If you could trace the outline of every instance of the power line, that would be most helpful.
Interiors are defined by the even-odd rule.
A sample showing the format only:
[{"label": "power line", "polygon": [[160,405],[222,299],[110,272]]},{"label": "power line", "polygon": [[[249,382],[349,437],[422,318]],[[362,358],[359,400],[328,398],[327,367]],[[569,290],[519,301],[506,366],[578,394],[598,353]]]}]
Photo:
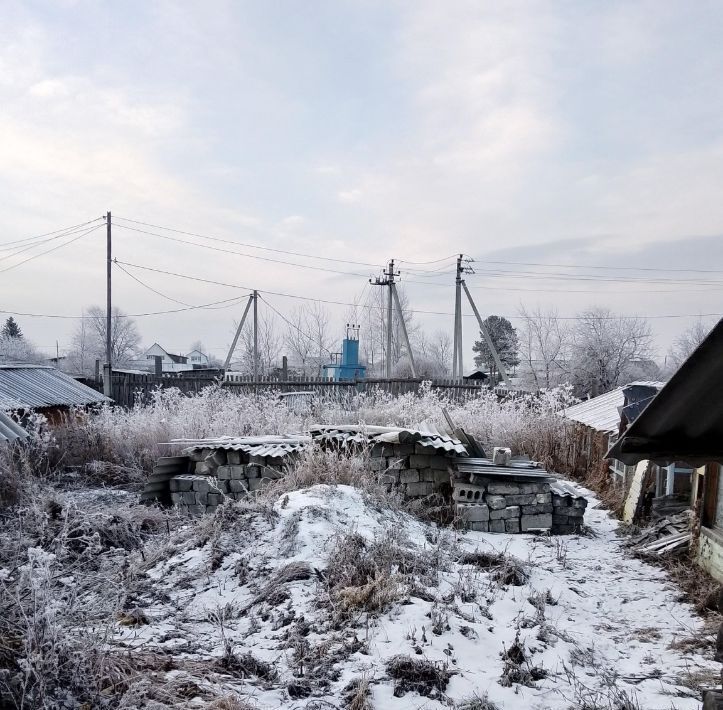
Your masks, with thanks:
[{"label": "power line", "polygon": [[[76,230],[67,231],[59,235],[40,240],[28,245],[25,245],[13,251],[6,249],[3,251],[10,251],[10,253],[0,257],[0,261],[4,261],[8,259],[11,259],[25,252],[35,249],[44,244],[76,234],[84,230],[81,228]],[[103,225],[97,225],[98,227]]]},{"label": "power line", "polygon": [[601,270],[611,270],[615,271],[624,270],[662,272],[686,272],[709,273],[723,273],[723,270],[718,270],[691,268],[675,268],[653,267],[611,266],[551,263],[533,262],[525,262],[494,260],[485,258],[481,261],[490,264],[533,266],[561,268],[571,268],[578,269],[583,268]]},{"label": "power line", "polygon": [[[228,283],[160,269],[116,260],[120,264],[131,267],[209,284],[251,291],[251,287]],[[263,293],[294,299],[337,305],[349,306],[374,310],[379,310],[384,308],[383,306],[363,305],[356,303],[344,302],[273,291],[265,289]],[[622,316],[618,315],[596,318],[600,320],[616,320],[620,318],[638,318],[659,319],[701,317],[721,317],[723,314],[716,313],[694,314],[638,315]],[[454,313],[409,309],[410,313],[450,316]],[[554,320],[580,320],[585,318],[578,316],[557,316]],[[466,317],[475,317],[471,314],[462,314]],[[519,316],[508,316],[514,318]]]},{"label": "power line", "polygon": [[313,345],[318,345],[331,356],[332,352],[320,342],[300,329],[297,325],[290,321],[264,298],[263,296],[260,296],[261,300],[278,316],[291,327],[309,340]]},{"label": "power line", "polygon": [[27,242],[39,239],[64,232],[69,232],[72,230],[78,229],[103,219],[103,217],[99,217],[92,220],[42,234],[17,240],[0,243],[0,251],[5,251],[7,247],[12,247],[12,245],[18,245]]},{"label": "power line", "polygon": [[95,231],[104,225],[100,224],[86,230],[77,236],[61,244],[29,257],[17,263],[3,269],[0,269],[0,274],[11,270],[42,256],[55,251],[69,245]]}]

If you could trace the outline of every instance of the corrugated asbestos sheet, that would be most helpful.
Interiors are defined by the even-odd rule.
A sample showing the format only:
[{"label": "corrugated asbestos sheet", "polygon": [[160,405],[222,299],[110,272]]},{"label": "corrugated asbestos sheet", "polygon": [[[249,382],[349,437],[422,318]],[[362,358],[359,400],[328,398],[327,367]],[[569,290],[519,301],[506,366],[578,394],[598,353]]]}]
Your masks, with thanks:
[{"label": "corrugated asbestos sheet", "polygon": [[[619,408],[624,406],[624,397],[623,392],[624,386],[607,393],[580,403],[561,411],[562,416],[590,427],[601,432],[617,432],[620,421],[620,413]],[[629,384],[656,387],[659,391],[665,384],[660,382],[637,381]]]},{"label": "corrugated asbestos sheet", "polygon": [[29,433],[18,424],[9,416],[0,410],[0,444],[6,444],[29,438]]},{"label": "corrugated asbestos sheet", "polygon": [[189,445],[183,451],[187,453],[203,449],[218,449],[243,451],[252,456],[258,456],[280,458],[292,453],[301,451],[311,443],[312,439],[308,436],[299,435],[297,436],[270,436],[248,437],[236,437],[226,436],[214,438],[194,440],[174,440],[170,443]]},{"label": "corrugated asbestos sheet", "polygon": [[558,496],[568,498],[580,498],[585,497],[569,484],[563,481],[556,480],[550,483],[551,492]]},{"label": "corrugated asbestos sheet", "polygon": [[311,427],[311,435],[320,441],[337,442],[343,447],[357,443],[419,444],[421,446],[438,449],[448,452],[454,452],[461,456],[467,456],[467,450],[460,440],[440,431],[430,423],[424,423],[420,429],[392,427],[348,425],[339,426],[317,425]]},{"label": "corrugated asbestos sheet", "polygon": [[470,474],[482,477],[503,477],[522,480],[531,479],[549,479],[553,477],[538,463],[530,461],[511,461],[505,466],[495,465],[491,459],[481,458],[469,458],[456,460],[456,467],[458,472],[464,474]]},{"label": "corrugated asbestos sheet", "polygon": [[96,403],[109,402],[108,398],[53,367],[36,365],[0,365],[0,409],[7,411],[15,409],[37,409],[58,406],[83,406]]}]

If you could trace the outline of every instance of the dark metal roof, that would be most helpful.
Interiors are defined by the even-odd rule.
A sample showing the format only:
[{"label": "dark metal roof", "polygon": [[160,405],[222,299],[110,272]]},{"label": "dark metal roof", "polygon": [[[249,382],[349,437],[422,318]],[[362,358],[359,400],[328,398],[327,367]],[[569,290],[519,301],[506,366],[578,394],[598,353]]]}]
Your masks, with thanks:
[{"label": "dark metal roof", "polygon": [[723,320],[721,320],[629,427],[607,454],[607,458],[616,458],[631,466],[642,460],[652,460],[659,463],[682,461],[695,465],[716,461],[723,464]]},{"label": "dark metal roof", "polygon": [[80,406],[111,401],[105,396],[51,366],[17,364],[19,365],[0,365],[0,410],[7,411],[17,409],[38,409],[57,406]]}]

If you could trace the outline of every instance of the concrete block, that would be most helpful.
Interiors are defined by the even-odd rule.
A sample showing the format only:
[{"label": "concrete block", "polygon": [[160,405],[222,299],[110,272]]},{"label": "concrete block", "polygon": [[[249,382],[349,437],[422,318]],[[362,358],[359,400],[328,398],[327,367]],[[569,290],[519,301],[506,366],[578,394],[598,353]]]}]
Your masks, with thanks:
[{"label": "concrete block", "polygon": [[246,493],[248,490],[247,485],[245,485],[244,481],[238,480],[232,480],[228,481],[229,491],[233,493]]},{"label": "concrete block", "polygon": [[587,506],[587,500],[584,498],[579,497],[581,498],[575,498],[573,501],[573,508],[582,509],[584,510]]},{"label": "concrete block", "polygon": [[421,455],[430,457],[435,455],[437,453],[437,449],[417,443],[414,446],[414,453],[417,455]]},{"label": "concrete block", "polygon": [[204,460],[207,454],[204,450],[197,450],[188,454],[189,458],[190,458],[191,462],[199,462]]},{"label": "concrete block", "polygon": [[489,493],[486,497],[486,502],[489,507],[495,510],[503,509],[503,508],[507,507],[506,497],[501,495],[489,495]]},{"label": "concrete block", "polygon": [[434,484],[427,482],[420,482],[416,483],[410,483],[406,485],[405,493],[409,497],[418,497],[430,495],[434,492]]},{"label": "concrete block", "polygon": [[187,476],[177,476],[169,480],[170,490],[173,491],[188,491],[192,490],[193,480],[192,476]]},{"label": "concrete block", "polygon": [[249,464],[254,465],[258,465],[262,466],[266,464],[266,460],[265,457],[261,456],[249,456]]},{"label": "concrete block", "polygon": [[426,469],[420,469],[420,477],[422,481],[434,483],[435,481],[435,471],[430,468]]},{"label": "concrete block", "polygon": [[388,485],[396,485],[400,483],[399,477],[400,478],[399,474],[391,473],[383,473],[380,479],[381,483]]},{"label": "concrete block", "polygon": [[506,497],[507,505],[530,505],[535,504],[536,494],[521,494],[519,495],[510,495]]},{"label": "concrete block", "polygon": [[420,472],[414,469],[408,469],[400,471],[399,476],[399,481],[404,484],[417,483],[421,481]]},{"label": "concrete block", "polygon": [[185,506],[184,512],[186,512],[190,515],[196,517],[203,515],[206,511],[206,506],[204,505],[190,504],[192,505]]},{"label": "concrete block", "polygon": [[482,503],[483,501],[485,490],[483,487],[460,483],[454,486],[453,493],[454,500],[465,503]]},{"label": "concrete block", "polygon": [[482,486],[488,489],[491,481],[488,477],[482,476],[475,474],[470,474],[469,480],[472,484]]},{"label": "concrete block", "polygon": [[385,458],[378,457],[374,457],[370,459],[370,469],[373,471],[379,471],[387,469],[387,462]]},{"label": "concrete block", "polygon": [[410,468],[414,468],[418,469],[429,468],[430,466],[431,457],[424,455],[414,454],[409,457],[409,464]]},{"label": "concrete block", "polygon": [[183,504],[184,500],[183,499],[183,493],[181,492],[171,492],[171,500],[173,505],[179,505]]},{"label": "concrete block", "polygon": [[444,456],[436,455],[431,458],[429,464],[431,468],[441,470],[447,470],[449,462]]},{"label": "concrete block", "polygon": [[242,480],[246,478],[246,466],[242,465],[229,465],[228,467],[230,480]]},{"label": "concrete block", "polygon": [[226,451],[222,449],[215,449],[206,457],[205,461],[211,466],[218,466],[225,465],[227,461]]},{"label": "concrete block", "polygon": [[241,458],[242,456],[242,451],[229,450],[226,452],[227,460],[227,464],[232,465],[240,465],[242,462]]},{"label": "concrete block", "polygon": [[248,483],[248,487],[250,492],[254,492],[259,490],[268,484],[268,479],[256,478],[252,478],[254,479],[249,479]]},{"label": "concrete block", "polygon": [[535,494],[541,494],[550,493],[550,486],[549,482],[544,481],[542,482],[526,482],[521,484],[521,493],[526,494],[534,493]]},{"label": "concrete block", "polygon": [[204,462],[199,462],[195,464],[195,473],[199,475],[208,475],[211,471],[211,466],[207,462],[203,461]]},{"label": "concrete block", "polygon": [[517,495],[522,494],[522,486],[523,485],[511,482],[496,482],[493,480],[489,483],[488,490],[489,493],[497,495]]},{"label": "concrete block", "polygon": [[208,502],[208,492],[195,492],[195,504],[207,506]]},{"label": "concrete block", "polygon": [[516,518],[512,519],[505,519],[505,531],[508,533],[520,533],[520,520]]},{"label": "concrete block", "polygon": [[501,519],[518,518],[520,515],[520,506],[511,506],[503,509],[493,510],[490,511],[490,519]]},{"label": "concrete block", "polygon": [[414,444],[400,444],[394,446],[394,452],[396,456],[401,457],[405,457],[415,453],[415,448]]},{"label": "concrete block", "polygon": [[207,494],[207,505],[219,505],[223,502],[224,494],[212,492]]},{"label": "concrete block", "polygon": [[551,504],[552,500],[552,494],[548,492],[549,493],[539,493],[535,494],[535,503],[540,504]]},{"label": "concrete block", "polygon": [[550,502],[549,504],[542,504],[530,505],[522,506],[522,515],[528,515],[547,514],[545,513],[553,514],[553,507]]},{"label": "concrete block", "polygon": [[226,465],[221,465],[216,469],[215,473],[216,477],[220,480],[227,480],[231,478],[230,471],[230,467]]},{"label": "concrete block", "polygon": [[552,526],[552,513],[545,513],[547,514],[531,515],[523,515],[520,520],[521,528],[521,532],[538,529],[549,530]]},{"label": "concrete block", "polygon": [[196,503],[196,494],[192,491],[188,491],[183,493],[182,494],[182,498],[183,504],[188,505],[192,505]]},{"label": "concrete block", "polygon": [[381,444],[374,444],[370,450],[370,458],[382,458],[384,451],[384,446]]},{"label": "concrete block", "polygon": [[569,524],[569,519],[567,515],[556,514],[554,511],[552,517],[552,522],[553,526],[561,525],[565,525]]},{"label": "concrete block", "polygon": [[229,485],[230,481],[222,480],[217,480],[213,492],[219,492],[217,493],[227,494],[230,490]]},{"label": "concrete block", "polygon": [[466,521],[473,521],[477,522],[482,521],[489,521],[490,517],[490,509],[485,505],[457,505],[456,509],[457,515]]},{"label": "concrete block", "polygon": [[401,470],[411,468],[407,457],[390,457],[382,460],[387,462],[385,468],[388,470]]},{"label": "concrete block", "polygon": [[502,533],[506,532],[505,521],[500,519],[501,520],[489,520],[489,532]]},{"label": "concrete block", "polygon": [[467,523],[466,528],[473,531],[485,532],[489,532],[489,523],[481,521],[474,521]]},{"label": "concrete block", "polygon": [[193,480],[193,490],[197,492],[208,493],[211,489],[211,485],[209,479],[205,478],[198,477]]},{"label": "concrete block", "polygon": [[245,468],[246,477],[250,479],[253,478],[259,478],[262,472],[262,468],[257,465],[247,465]]},{"label": "concrete block", "polygon": [[214,504],[210,504],[212,505],[207,505],[205,511],[206,514],[213,514],[215,513],[218,506]]}]

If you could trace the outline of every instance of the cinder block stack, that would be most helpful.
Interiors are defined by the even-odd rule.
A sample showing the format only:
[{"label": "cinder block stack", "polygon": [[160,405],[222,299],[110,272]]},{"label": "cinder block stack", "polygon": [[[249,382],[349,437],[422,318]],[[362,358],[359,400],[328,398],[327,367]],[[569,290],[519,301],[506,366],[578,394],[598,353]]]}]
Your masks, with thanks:
[{"label": "cinder block stack", "polygon": [[560,534],[570,534],[580,532],[584,523],[584,516],[587,505],[587,501],[583,496],[560,495],[553,491],[552,497],[553,511],[553,533]]},{"label": "cinder block stack", "polygon": [[421,498],[437,493],[449,493],[450,481],[450,455],[442,449],[416,444],[375,444],[371,451],[371,467],[373,471],[382,472],[382,481],[393,487],[400,487],[407,498]]},{"label": "cinder block stack", "polygon": [[176,476],[170,479],[171,500],[179,509],[192,515],[199,515],[212,512],[227,498],[238,500],[261,489],[272,480],[280,478],[283,474],[282,468],[287,462],[286,458],[274,457],[250,456],[243,451],[219,449],[198,449],[189,453],[189,474]]}]

